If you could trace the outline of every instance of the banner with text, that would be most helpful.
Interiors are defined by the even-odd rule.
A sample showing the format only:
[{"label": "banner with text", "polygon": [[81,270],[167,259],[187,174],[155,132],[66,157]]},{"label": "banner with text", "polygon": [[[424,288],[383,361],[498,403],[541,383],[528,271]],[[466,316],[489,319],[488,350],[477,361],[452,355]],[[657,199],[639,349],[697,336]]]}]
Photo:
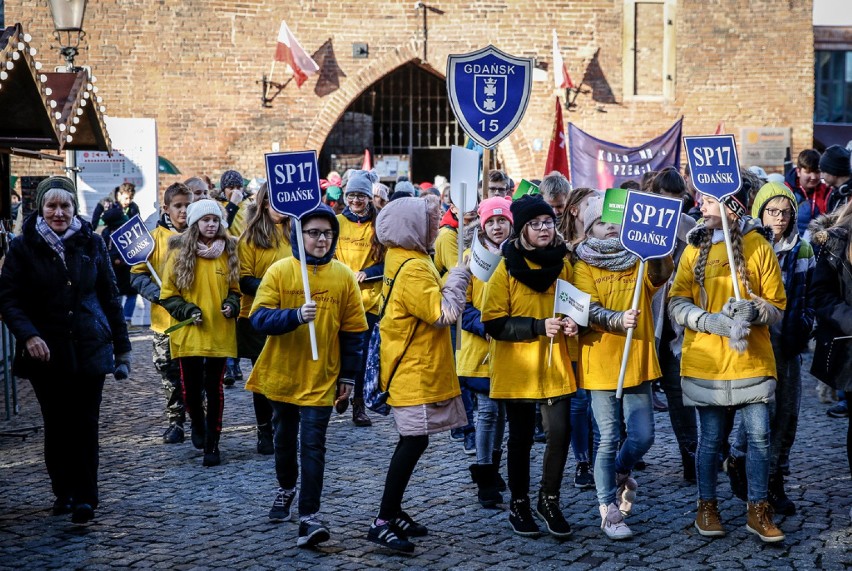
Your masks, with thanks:
[{"label": "banner with text", "polygon": [[680,143],[683,117],[681,117],[670,129],[660,136],[646,143],[635,147],[627,147],[598,139],[583,131],[570,122],[568,127],[569,139],[571,183],[574,188],[585,187],[600,189],[616,187],[628,180],[640,181],[643,174],[670,166],[680,167]]}]

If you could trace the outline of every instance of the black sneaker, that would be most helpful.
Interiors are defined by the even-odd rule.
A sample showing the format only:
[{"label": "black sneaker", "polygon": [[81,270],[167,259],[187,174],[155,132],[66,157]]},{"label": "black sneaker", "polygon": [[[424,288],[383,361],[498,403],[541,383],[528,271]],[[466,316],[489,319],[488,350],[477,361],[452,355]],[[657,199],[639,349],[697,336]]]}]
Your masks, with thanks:
[{"label": "black sneaker", "polygon": [[71,519],[72,523],[81,524],[86,523],[94,518],[94,510],[91,504],[81,503],[74,506]]},{"label": "black sneaker", "polygon": [[406,512],[400,511],[396,518],[392,519],[390,523],[395,530],[401,532],[406,537],[421,537],[427,535],[428,531],[427,527],[414,521]]},{"label": "black sneaker", "polygon": [[330,534],[328,529],[320,521],[315,515],[308,517],[300,522],[299,533],[297,540],[297,546],[302,547],[313,547],[330,539]]},{"label": "black sneaker", "polygon": [[73,509],[73,502],[72,498],[65,496],[61,497],[57,497],[53,504],[52,509],[52,515],[63,515],[67,514],[72,513]]},{"label": "black sneaker", "polygon": [[210,467],[217,466],[221,464],[221,455],[218,447],[216,447],[209,452],[205,452],[204,455],[202,465],[206,467]]},{"label": "black sneaker", "polygon": [[535,537],[540,535],[541,531],[535,520],[531,510],[529,499],[528,497],[517,499],[513,499],[510,503],[510,507],[509,522],[516,534],[529,537]]},{"label": "black sneaker", "polygon": [[591,467],[589,462],[578,462],[575,473],[574,482],[574,487],[581,489],[589,489],[595,487],[594,477],[591,471]]},{"label": "black sneaker", "polygon": [[463,444],[464,452],[469,455],[476,455],[476,434],[474,430],[470,432],[465,434]]},{"label": "black sneaker", "polygon": [[291,507],[296,494],[295,487],[293,490],[287,491],[279,487],[276,497],[267,517],[273,521],[289,521],[291,518]]},{"label": "black sneaker", "polygon": [[834,418],[847,418],[849,415],[848,404],[846,400],[842,400],[837,403],[831,407],[827,411],[827,416]]},{"label": "black sneaker", "polygon": [[183,426],[177,423],[172,423],[164,433],[162,437],[162,442],[165,444],[175,444],[184,442],[185,436]]},{"label": "black sneaker", "polygon": [[371,525],[367,535],[367,539],[372,542],[390,549],[406,553],[413,553],[415,545],[406,539],[398,536],[392,528],[389,522],[378,527],[374,521]]},{"label": "black sneaker", "polygon": [[198,423],[193,423],[191,427],[191,441],[193,445],[196,449],[203,449],[205,445],[206,441],[206,428],[202,421]]},{"label": "black sneaker", "polygon": [[464,432],[462,428],[455,428],[450,431],[450,437],[452,440],[459,441],[463,441],[464,439]]},{"label": "black sneaker", "polygon": [[547,530],[553,536],[561,539],[569,537],[572,533],[572,529],[564,517],[560,508],[558,495],[545,495],[539,494],[539,498],[535,514],[544,522]]},{"label": "black sneaker", "polygon": [[235,382],[235,373],[233,367],[230,365],[226,364],[225,371],[223,377],[223,385],[226,387],[232,387]]}]

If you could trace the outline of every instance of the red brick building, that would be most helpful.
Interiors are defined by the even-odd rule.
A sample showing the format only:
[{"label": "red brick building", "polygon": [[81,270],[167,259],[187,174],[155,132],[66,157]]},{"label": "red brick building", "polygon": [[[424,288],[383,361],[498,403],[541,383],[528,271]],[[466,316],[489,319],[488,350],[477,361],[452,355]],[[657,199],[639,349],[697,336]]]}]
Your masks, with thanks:
[{"label": "red brick building", "polygon": [[[263,176],[263,154],[274,149],[318,149],[327,169],[333,155],[360,153],[365,147],[380,155],[410,155],[414,180],[448,173],[449,146],[463,140],[448,108],[443,78],[448,54],[472,51],[491,43],[511,55],[535,57],[540,69],[526,115],[516,132],[498,147],[498,159],[514,177],[541,177],[553,125],[554,95],[552,68],[552,30],[556,29],[568,72],[581,89],[565,118],[596,137],[632,146],[661,134],[682,115],[685,135],[712,133],[720,122],[737,136],[744,127],[790,127],[793,154],[813,143],[814,44],[811,2],[706,0],[459,1],[431,0],[426,3],[444,13],[428,12],[424,30],[424,12],[410,0],[358,1],[191,0],[160,2],[90,1],[84,22],[89,50],[81,52],[76,63],[93,67],[110,116],[154,118],[158,121],[159,154],[173,160],[185,174],[208,173],[215,177],[227,168],[237,168],[247,177]],[[322,69],[299,89],[279,63],[272,80],[287,83],[268,108],[261,107],[261,77],[269,71],[282,18]],[[39,59],[51,65],[62,63],[49,52],[53,24],[44,0],[6,0],[5,22],[21,22],[41,46]],[[13,160],[14,174],[45,174],[56,165]]]}]

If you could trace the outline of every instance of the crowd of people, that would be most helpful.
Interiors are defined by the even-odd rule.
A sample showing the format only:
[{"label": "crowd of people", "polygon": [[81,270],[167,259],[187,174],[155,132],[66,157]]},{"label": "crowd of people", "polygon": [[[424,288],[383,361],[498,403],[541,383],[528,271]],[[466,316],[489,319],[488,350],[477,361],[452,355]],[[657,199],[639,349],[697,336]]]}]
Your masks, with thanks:
[{"label": "crowd of people", "polygon": [[[297,546],[316,546],[331,536],[320,515],[328,428],[332,411],[351,412],[354,426],[371,427],[364,385],[385,392],[398,435],[375,519],[366,538],[393,551],[413,552],[413,540],[429,531],[402,507],[409,482],[433,435],[447,431],[474,460],[468,467],[481,506],[491,510],[507,502],[509,527],[520,536],[571,536],[560,498],[570,449],[575,459],[574,487],[594,489],[603,535],[614,541],[633,536],[628,519],[640,495],[640,472],[654,440],[654,409],[667,409],[680,452],[683,479],[697,484],[695,529],[706,537],[726,535],[717,500],[717,474],[726,472],[734,494],[746,503],[747,529],[766,543],[785,539],[774,517],[796,513],[785,489],[802,393],[802,357],[816,337],[814,368],[821,367],[819,397],[828,402],[852,390],[852,352],[842,339],[852,336],[852,216],[849,151],[835,145],[823,153],[805,149],[786,177],[744,169],[741,190],[721,201],[696,193],[686,175],[672,166],[622,186],[683,200],[677,244],[671,255],[642,264],[620,243],[620,224],[603,221],[603,189],[575,188],[558,172],[534,182],[535,192],[514,198],[515,182],[500,170],[490,171],[475,209],[464,213],[452,203],[447,184],[417,186],[402,178],[389,188],[371,171],[332,173],[322,181],[323,203],[296,222],[274,211],[266,184],[251,196],[239,171],[225,171],[217,188],[199,176],[167,187],[149,261],[127,269],[95,231],[101,219],[107,235],[134,213],[132,186],[123,185],[89,223],[78,215],[76,189],[67,177],[48,177],[37,188],[35,212],[25,219],[0,272],[0,314],[18,341],[14,373],[31,381],[45,421],[45,461],[55,497],[53,514],[70,513],[74,523],[91,521],[97,508],[98,416],[105,377],[130,375],[128,323],[137,293],[151,302],[152,357],[162,385],[167,423],[162,443],[179,445],[188,436],[207,467],[220,465],[225,386],[243,381],[240,358],[252,362],[245,386],[253,396],[258,454],[273,455],[277,484],[268,517],[275,522],[299,518]],[[587,327],[553,312],[558,280],[568,281],[591,297]],[[468,262],[474,242],[502,259],[486,282],[472,275]],[[538,495],[531,500],[531,451],[535,442],[545,442]],[[722,223],[726,219],[741,300],[735,297]],[[631,330],[623,397],[616,398],[620,362]],[[632,297],[638,285],[642,302],[633,310]],[[306,301],[302,279],[310,284],[311,299]],[[852,429],[847,429],[847,451],[852,451]]]}]

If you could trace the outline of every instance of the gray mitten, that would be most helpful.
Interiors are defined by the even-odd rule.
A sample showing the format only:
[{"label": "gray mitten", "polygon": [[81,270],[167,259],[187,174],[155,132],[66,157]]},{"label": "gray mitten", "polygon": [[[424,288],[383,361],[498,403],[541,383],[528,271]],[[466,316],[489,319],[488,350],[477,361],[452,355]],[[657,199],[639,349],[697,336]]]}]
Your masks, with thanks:
[{"label": "gray mitten", "polygon": [[129,352],[115,355],[115,363],[114,378],[117,380],[123,380],[128,378],[130,373],[131,357],[131,353]]},{"label": "gray mitten", "polygon": [[722,313],[710,313],[708,312],[700,317],[697,324],[698,330],[703,332],[727,337],[731,337],[731,328],[733,324],[733,319]]},{"label": "gray mitten", "polygon": [[758,315],[757,307],[753,301],[743,299],[738,301],[733,298],[729,298],[728,302],[723,306],[722,313],[734,319],[744,321],[748,323],[752,322]]}]

